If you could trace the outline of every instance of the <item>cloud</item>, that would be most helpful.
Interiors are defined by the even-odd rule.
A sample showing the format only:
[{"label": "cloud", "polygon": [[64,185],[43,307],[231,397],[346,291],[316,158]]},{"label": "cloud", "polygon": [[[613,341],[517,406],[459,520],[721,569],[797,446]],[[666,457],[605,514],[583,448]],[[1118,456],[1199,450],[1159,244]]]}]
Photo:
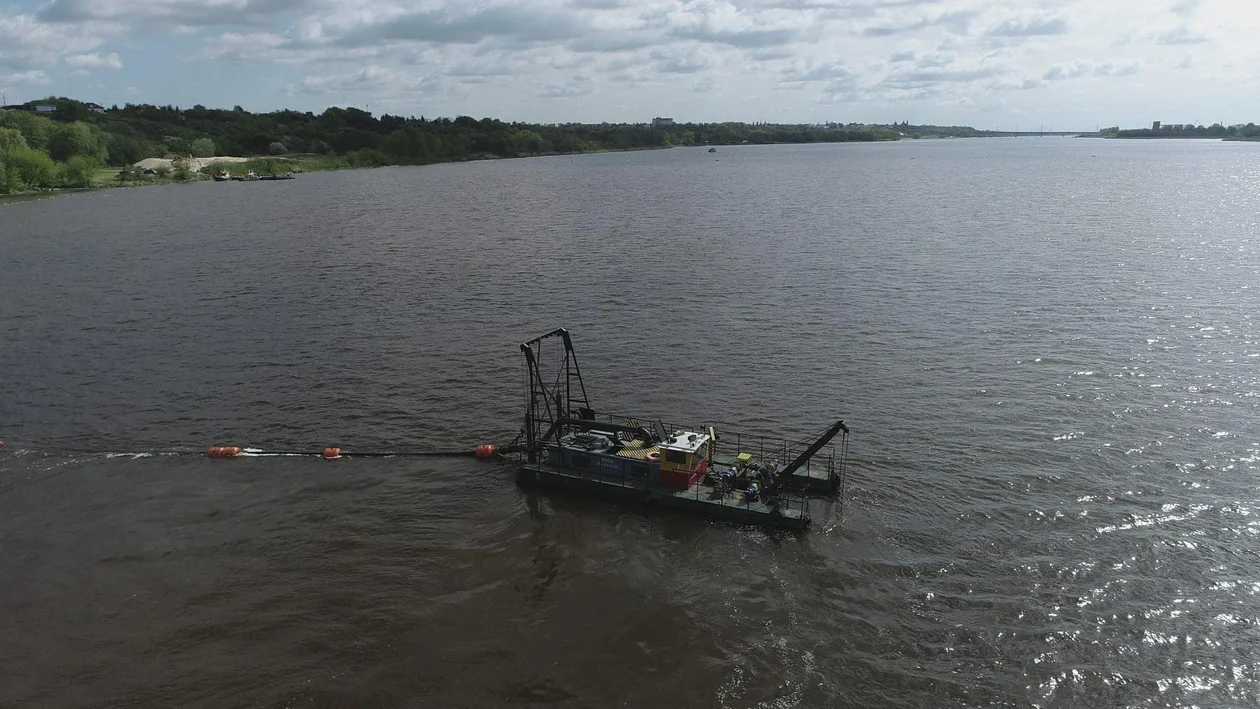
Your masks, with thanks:
[{"label": "cloud", "polygon": [[64,58],[65,64],[74,69],[90,69],[107,68],[115,70],[123,69],[123,64],[118,54],[112,52],[105,55],[99,53],[72,55]]},{"label": "cloud", "polygon": [[661,73],[676,74],[689,74],[698,72],[709,66],[708,58],[696,51],[692,51],[677,55],[672,55],[668,52],[662,51],[656,51],[651,54],[652,58],[658,62],[657,68]]},{"label": "cloud", "polygon": [[848,81],[855,79],[857,75],[855,71],[841,62],[832,61],[820,63],[789,67],[782,71],[782,80],[787,83],[825,82]]},{"label": "cloud", "polygon": [[759,62],[783,60],[792,58],[796,55],[792,50],[786,47],[774,47],[750,51],[745,55],[751,59]]},{"label": "cloud", "polygon": [[1057,65],[1044,72],[1040,78],[1044,81],[1055,81],[1086,76],[1093,74],[1094,68],[1089,62],[1077,62],[1071,65]]},{"label": "cloud", "polygon": [[531,7],[524,5],[500,5],[484,7],[466,12],[442,11],[411,11],[393,16],[385,15],[363,23],[330,41],[343,46],[363,46],[381,42],[416,42],[462,44],[474,44],[488,38],[508,38],[523,42],[554,42],[579,38],[585,29],[571,14],[558,12],[542,7]]},{"label": "cloud", "polygon": [[[1123,79],[1156,66],[1166,72],[1169,91],[1221,93],[1221,105],[1239,107],[1235,121],[1260,112],[1260,101],[1236,90],[1250,81],[1251,39],[1260,28],[1260,16],[1242,11],[1223,16],[1214,9],[1225,0],[719,0],[8,0],[0,0],[0,77],[42,71],[54,94],[86,88],[71,77],[111,69],[117,85],[135,84],[145,100],[315,110],[346,97],[375,108],[551,120],[622,119],[645,110],[696,119],[722,120],[774,115],[806,120],[836,116],[816,104],[853,103],[843,115],[872,122],[904,118],[965,123],[983,111],[1074,115],[1127,117],[1145,103],[1141,85]],[[196,61],[199,82],[179,82],[186,58]],[[1179,60],[1191,47],[1170,50],[1160,45],[1193,45],[1194,59]]]},{"label": "cloud", "polygon": [[1157,43],[1163,45],[1187,45],[1204,43],[1210,41],[1206,37],[1192,32],[1187,26],[1182,25],[1174,29],[1159,34],[1156,39]]},{"label": "cloud", "polygon": [[777,10],[763,12],[743,11],[725,0],[697,0],[691,3],[680,3],[674,8],[661,12],[647,13],[650,28],[654,24],[664,30],[666,37],[748,49],[759,49],[784,46],[802,38],[810,27],[811,11],[788,12]]},{"label": "cloud", "polygon": [[33,15],[27,14],[7,15],[0,9],[0,69],[24,70],[52,66],[60,56],[92,51],[100,46],[110,37],[120,33],[122,29],[112,24],[88,23],[70,27],[63,27],[41,22]]},{"label": "cloud", "polygon": [[15,86],[19,85],[40,86],[49,84],[49,80],[45,72],[41,70],[32,70],[23,72],[6,75],[0,75],[0,86]]},{"label": "cloud", "polygon": [[292,93],[316,94],[379,93],[383,90],[390,95],[405,93],[428,93],[440,88],[441,82],[438,77],[427,75],[421,76],[375,65],[370,65],[356,71],[304,77],[297,85],[290,87]]},{"label": "cloud", "polygon": [[1189,16],[1194,14],[1200,4],[1200,0],[1180,0],[1172,5],[1171,10],[1174,14],[1185,16]]},{"label": "cloud", "polygon": [[863,29],[861,33],[864,37],[877,38],[910,33],[933,27],[943,27],[957,34],[966,34],[968,30],[971,20],[975,17],[975,13],[968,11],[956,11],[942,14],[934,18],[924,17],[914,21],[871,26]]},{"label": "cloud", "polygon": [[962,83],[995,77],[1004,72],[999,67],[980,67],[972,69],[942,70],[917,70],[904,72],[891,75],[885,78],[883,83],[888,86],[897,87],[925,87],[929,85],[944,83]]},{"label": "cloud", "polygon": [[937,68],[941,68],[949,65],[953,63],[955,59],[955,55],[951,53],[935,53],[920,57],[916,63],[916,67],[920,69]]},{"label": "cloud", "polygon": [[242,25],[259,25],[286,14],[319,7],[324,3],[316,0],[53,0],[37,14],[41,21],[52,23],[80,24],[91,21],[109,21],[132,25],[237,26]]},{"label": "cloud", "polygon": [[1140,60],[1121,63],[1111,62],[1105,62],[1096,66],[1093,73],[1097,76],[1105,76],[1116,77],[1133,75],[1141,71],[1143,64]]},{"label": "cloud", "polygon": [[590,94],[592,90],[590,79],[578,77],[563,83],[553,83],[549,84],[543,88],[539,95],[546,98],[570,98]]},{"label": "cloud", "polygon": [[672,35],[682,38],[746,48],[761,48],[781,46],[791,43],[800,36],[798,30],[788,29],[757,29],[717,30],[705,28],[683,28],[674,31]]},{"label": "cloud", "polygon": [[1040,82],[1052,82],[1085,77],[1119,77],[1132,75],[1141,71],[1143,65],[1140,60],[1122,62],[1110,61],[1096,64],[1088,61],[1079,61],[1068,64],[1061,64],[1053,66],[1045,71],[1040,78]]},{"label": "cloud", "polygon": [[1063,35],[1068,32],[1068,24],[1065,19],[1057,17],[1042,17],[1025,22],[1013,19],[1007,20],[990,28],[985,34],[992,37],[1001,37],[1016,38],[1021,37]]}]

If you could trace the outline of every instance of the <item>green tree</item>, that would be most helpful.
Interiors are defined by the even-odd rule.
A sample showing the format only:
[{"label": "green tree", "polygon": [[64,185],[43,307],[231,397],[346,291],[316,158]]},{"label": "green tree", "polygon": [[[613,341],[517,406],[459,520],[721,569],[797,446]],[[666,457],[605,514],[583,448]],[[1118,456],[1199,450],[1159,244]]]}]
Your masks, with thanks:
[{"label": "green tree", "polygon": [[181,182],[186,182],[192,180],[192,174],[186,162],[180,161],[182,162],[175,163],[173,172],[174,180]]},{"label": "green tree", "polygon": [[93,176],[96,164],[85,157],[77,155],[72,157],[60,168],[62,185],[66,187],[79,188],[93,187]]},{"label": "green tree", "polygon": [[162,178],[166,178],[170,176],[171,172],[171,168],[166,165],[159,165],[154,171],[157,177]]},{"label": "green tree", "polygon": [[213,157],[216,153],[216,147],[214,141],[209,138],[204,137],[193,141],[190,147],[192,154],[197,157]]},{"label": "green tree", "polygon": [[25,150],[29,147],[21,132],[16,129],[10,128],[0,128],[0,154],[21,150]]},{"label": "green tree", "polygon": [[57,176],[57,167],[53,160],[46,153],[30,148],[5,154],[10,170],[14,171],[17,177],[27,189],[42,189],[54,187]]},{"label": "green tree", "polygon": [[15,169],[13,169],[9,163],[10,155],[0,151],[0,194],[10,194],[21,191],[24,186],[19,177]]},{"label": "green tree", "polygon": [[168,154],[181,155],[186,155],[191,151],[187,140],[177,136],[167,136],[163,139],[163,143],[166,147]]},{"label": "green tree", "polygon": [[47,149],[49,137],[55,125],[50,119],[25,111],[8,110],[10,111],[0,111],[0,126],[15,129],[21,132],[29,147],[36,149]]},{"label": "green tree", "polygon": [[131,136],[119,134],[110,134],[107,146],[107,164],[114,166],[132,165],[148,156],[148,151],[142,146],[140,142]]},{"label": "green tree", "polygon": [[81,156],[98,165],[104,165],[108,157],[107,138],[99,129],[84,123],[77,122],[68,124],[59,124],[54,127],[49,138],[48,153],[53,159],[64,162],[75,156]]}]

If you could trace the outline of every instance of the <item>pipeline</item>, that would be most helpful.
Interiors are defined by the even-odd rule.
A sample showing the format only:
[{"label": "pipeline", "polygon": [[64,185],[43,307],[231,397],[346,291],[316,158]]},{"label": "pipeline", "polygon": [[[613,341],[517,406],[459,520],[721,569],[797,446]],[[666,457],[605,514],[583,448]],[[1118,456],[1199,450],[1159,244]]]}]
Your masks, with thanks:
[{"label": "pipeline", "polygon": [[326,448],[322,452],[300,451],[272,451],[234,446],[215,446],[207,449],[207,456],[213,458],[318,456],[328,460],[345,458],[430,457],[473,457],[484,459],[522,452],[526,447],[522,445],[514,445],[499,447],[489,444],[481,444],[472,449],[421,452],[401,451],[353,451],[331,446]]},{"label": "pipeline", "polygon": [[[268,450],[238,446],[212,446],[205,451],[206,457],[226,459],[245,457],[321,457],[329,460],[344,458],[439,457],[475,457],[481,459],[486,459],[523,452],[526,447],[515,442],[507,446],[483,444],[470,449],[435,451],[362,451],[348,450],[335,446],[330,446],[317,453],[307,450]],[[193,452],[186,451],[151,451],[133,454],[140,456],[163,455],[186,455]],[[75,449],[63,449],[63,452],[94,454],[104,452],[97,450]],[[0,451],[5,447],[4,441],[0,441]],[[110,455],[127,455],[121,453],[115,454]]]}]

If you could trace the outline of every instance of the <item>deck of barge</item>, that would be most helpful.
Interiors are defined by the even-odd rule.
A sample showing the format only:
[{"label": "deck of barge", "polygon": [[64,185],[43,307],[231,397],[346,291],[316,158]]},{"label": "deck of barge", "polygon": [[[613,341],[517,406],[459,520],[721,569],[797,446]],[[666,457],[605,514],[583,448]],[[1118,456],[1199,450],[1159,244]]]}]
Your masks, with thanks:
[{"label": "deck of barge", "polygon": [[[802,467],[795,472],[787,479],[792,485],[803,488],[815,493],[826,494],[834,493],[838,485],[838,478],[829,471],[824,465]],[[736,455],[729,453],[718,453],[713,456],[713,463],[715,467],[733,466],[736,462]]]},{"label": "deck of barge", "polygon": [[650,504],[731,522],[797,530],[804,530],[810,522],[807,503],[803,497],[781,496],[778,505],[773,507],[758,501],[750,502],[743,499],[743,494],[738,492],[722,497],[714,487],[704,483],[695,484],[687,490],[650,484],[647,476],[629,476],[614,472],[580,471],[539,462],[522,464],[518,472],[518,483],[571,490],[623,501]]}]

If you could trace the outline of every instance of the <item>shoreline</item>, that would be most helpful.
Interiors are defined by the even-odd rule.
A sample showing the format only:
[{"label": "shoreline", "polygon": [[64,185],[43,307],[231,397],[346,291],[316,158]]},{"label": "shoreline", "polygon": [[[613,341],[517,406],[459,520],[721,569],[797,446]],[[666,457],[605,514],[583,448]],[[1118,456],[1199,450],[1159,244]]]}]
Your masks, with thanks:
[{"label": "shoreline", "polygon": [[[721,147],[729,148],[771,145],[837,145],[851,143],[874,144],[965,139],[1005,138],[1024,137],[1008,135],[978,135],[974,136],[907,137],[896,140],[872,140],[737,143],[710,143],[691,145],[646,146],[626,148],[605,148],[575,152],[551,151],[506,156],[487,154],[442,160],[388,163],[380,165],[321,166],[316,163],[322,158],[274,156],[257,156],[243,160],[236,158],[232,163],[243,165],[250,160],[281,159],[291,162],[293,175],[308,173],[374,169],[390,167],[419,167],[467,162],[589,155],[594,154],[636,152],[690,148],[702,150]],[[11,203],[48,199],[82,193],[124,188],[140,188],[211,181],[211,176],[197,171],[190,180],[182,181],[169,177],[120,184],[102,182],[91,187],[57,188],[0,195],[0,206]],[[1083,133],[1074,136],[1080,138],[1098,138],[1124,140],[1196,140],[1230,142],[1260,142],[1260,138],[1184,136],[1101,136],[1094,134]],[[112,171],[116,168],[98,168],[102,171]]]},{"label": "shoreline", "polygon": [[1091,137],[1100,137],[1105,139],[1122,140],[1193,140],[1227,142],[1260,142],[1260,138],[1254,138],[1231,136],[1220,137],[1216,136],[1088,136]]},{"label": "shoreline", "polygon": [[[292,174],[377,169],[389,167],[422,167],[431,165],[544,157],[553,157],[671,149],[684,146],[669,145],[605,149],[572,152],[552,151],[505,156],[497,155],[486,155],[466,156],[458,159],[391,163],[380,165],[351,165],[327,167],[317,165],[319,158],[297,158],[281,156],[259,156],[234,161],[230,164],[245,165],[250,159],[283,159],[292,163]],[[141,188],[212,181],[212,176],[195,171],[191,179],[182,181],[169,177],[149,179],[135,182],[119,183],[112,181],[103,181],[90,187],[54,188],[35,191],[26,191],[0,195],[0,205],[13,202],[49,199],[62,195],[126,188]],[[124,167],[97,168],[101,171],[122,171]]]}]

